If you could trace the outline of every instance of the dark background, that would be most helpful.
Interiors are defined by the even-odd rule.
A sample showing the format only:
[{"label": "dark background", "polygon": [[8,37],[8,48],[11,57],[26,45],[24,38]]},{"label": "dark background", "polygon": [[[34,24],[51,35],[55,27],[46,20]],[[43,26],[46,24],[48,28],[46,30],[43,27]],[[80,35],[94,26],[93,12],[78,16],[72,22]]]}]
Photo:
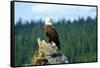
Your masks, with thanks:
[{"label": "dark background", "polygon": [[[80,18],[77,20],[72,21],[68,20],[66,20],[63,18],[54,23],[53,25],[57,32],[58,32],[61,44],[61,49],[64,54],[68,59],[69,63],[87,62],[92,62],[98,60],[96,59],[97,57],[97,52],[96,54],[97,48],[97,20],[96,16],[93,20],[91,17],[86,18],[88,19]],[[30,21],[23,22],[21,18],[20,18],[18,22],[14,26],[15,30],[14,34],[15,32],[15,62],[16,66],[18,66],[26,64],[30,64],[34,55],[34,53],[37,49],[38,48],[37,39],[39,36],[43,41],[43,39],[47,41],[47,38],[44,31],[43,24],[44,26],[44,21],[41,19],[37,21],[34,21],[34,19],[29,22]]]}]

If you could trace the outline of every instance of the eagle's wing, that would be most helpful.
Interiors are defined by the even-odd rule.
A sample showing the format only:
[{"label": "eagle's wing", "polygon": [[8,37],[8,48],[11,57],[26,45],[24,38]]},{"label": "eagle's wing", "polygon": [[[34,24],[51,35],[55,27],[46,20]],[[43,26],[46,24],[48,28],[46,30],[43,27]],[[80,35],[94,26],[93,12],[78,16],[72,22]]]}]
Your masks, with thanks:
[{"label": "eagle's wing", "polygon": [[[47,37],[49,38],[49,42],[53,41],[55,41],[59,40],[59,38],[58,34],[54,28],[49,28],[49,29],[46,33]],[[50,41],[50,40],[51,40],[52,41]]]}]

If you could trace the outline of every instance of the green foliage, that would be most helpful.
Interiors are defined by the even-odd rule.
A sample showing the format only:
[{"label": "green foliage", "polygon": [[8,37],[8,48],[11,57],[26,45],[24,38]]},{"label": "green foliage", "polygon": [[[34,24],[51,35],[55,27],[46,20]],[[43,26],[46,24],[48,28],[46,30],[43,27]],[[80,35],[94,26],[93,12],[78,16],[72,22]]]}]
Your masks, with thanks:
[{"label": "green foliage", "polygon": [[[65,54],[68,59],[70,63],[83,62],[89,62],[96,61],[96,45],[97,39],[96,32],[97,34],[96,30],[97,26],[96,27],[97,21],[96,23],[96,19],[97,18],[93,19],[90,17],[88,17],[85,21],[84,18],[79,18],[79,20],[74,20],[73,22],[69,20],[61,19],[63,20],[58,20],[54,25],[55,28],[59,35],[61,46],[60,44],[62,52]],[[18,66],[26,64],[30,64],[32,60],[32,58],[36,49],[37,49],[38,44],[37,43],[37,38],[40,37],[40,38],[46,40],[47,42],[47,38],[44,31],[43,24],[44,22],[42,20],[36,21],[33,20],[29,22],[28,21],[24,22],[24,25],[21,19],[19,19],[19,20],[15,26],[15,60],[16,66]]]}]

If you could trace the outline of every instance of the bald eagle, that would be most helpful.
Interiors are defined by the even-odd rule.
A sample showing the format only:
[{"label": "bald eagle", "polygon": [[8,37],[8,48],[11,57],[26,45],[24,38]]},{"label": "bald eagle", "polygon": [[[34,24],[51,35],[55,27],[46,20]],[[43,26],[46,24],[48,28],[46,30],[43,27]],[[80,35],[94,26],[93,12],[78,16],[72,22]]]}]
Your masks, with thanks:
[{"label": "bald eagle", "polygon": [[48,38],[48,42],[52,43],[53,41],[60,50],[61,48],[60,47],[60,43],[58,34],[56,30],[52,27],[52,21],[51,17],[48,17],[45,22],[44,28],[45,30],[46,35]]}]

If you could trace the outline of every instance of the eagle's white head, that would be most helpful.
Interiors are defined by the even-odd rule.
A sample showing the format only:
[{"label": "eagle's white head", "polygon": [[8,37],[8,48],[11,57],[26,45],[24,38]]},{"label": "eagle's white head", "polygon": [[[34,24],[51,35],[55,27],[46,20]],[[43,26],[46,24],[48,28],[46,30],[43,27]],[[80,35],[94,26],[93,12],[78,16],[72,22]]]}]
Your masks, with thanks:
[{"label": "eagle's white head", "polygon": [[52,17],[47,17],[45,20],[45,25],[52,25],[53,22]]}]

